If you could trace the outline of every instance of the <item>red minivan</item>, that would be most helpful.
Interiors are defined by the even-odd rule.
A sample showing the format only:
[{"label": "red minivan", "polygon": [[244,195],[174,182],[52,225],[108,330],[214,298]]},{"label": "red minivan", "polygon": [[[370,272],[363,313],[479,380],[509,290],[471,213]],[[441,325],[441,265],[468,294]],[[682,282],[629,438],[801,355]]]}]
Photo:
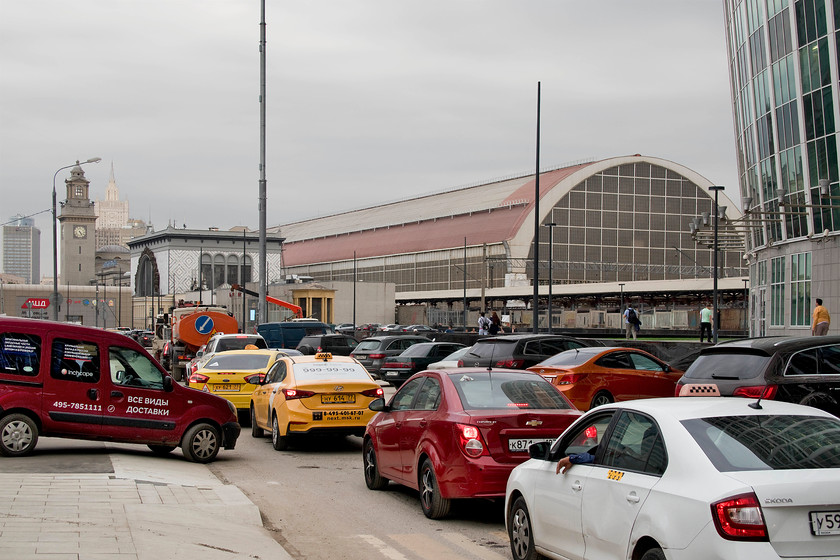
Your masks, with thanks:
[{"label": "red minivan", "polygon": [[198,463],[208,463],[216,457],[221,448],[234,449],[240,431],[235,408],[227,399],[178,385],[140,345],[122,334],[73,324],[22,318],[0,317],[0,455],[21,456],[32,452],[40,435],[49,436],[145,444],[156,454],[165,455],[180,446],[185,457]]}]

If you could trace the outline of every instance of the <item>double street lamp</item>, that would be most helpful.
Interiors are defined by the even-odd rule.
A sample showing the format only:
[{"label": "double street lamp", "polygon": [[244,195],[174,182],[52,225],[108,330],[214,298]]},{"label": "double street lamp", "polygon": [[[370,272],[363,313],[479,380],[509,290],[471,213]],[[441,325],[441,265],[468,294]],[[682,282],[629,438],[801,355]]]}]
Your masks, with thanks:
[{"label": "double street lamp", "polygon": [[58,321],[58,268],[57,264],[58,260],[57,237],[57,210],[56,179],[59,172],[65,169],[78,166],[89,163],[96,163],[102,160],[98,157],[94,157],[80,163],[78,160],[74,164],[62,167],[57,170],[54,175],[52,194],[52,225],[53,259],[53,291],[51,304],[53,308],[53,320]]}]

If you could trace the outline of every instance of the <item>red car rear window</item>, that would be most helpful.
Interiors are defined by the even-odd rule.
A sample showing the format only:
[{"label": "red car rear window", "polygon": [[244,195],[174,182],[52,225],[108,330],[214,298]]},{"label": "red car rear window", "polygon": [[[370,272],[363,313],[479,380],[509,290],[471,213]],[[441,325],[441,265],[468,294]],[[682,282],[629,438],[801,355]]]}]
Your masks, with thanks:
[{"label": "red car rear window", "polygon": [[535,374],[526,373],[500,372],[450,373],[449,377],[457,389],[464,410],[495,409],[573,409],[572,405],[564,398],[556,388],[543,378]]}]

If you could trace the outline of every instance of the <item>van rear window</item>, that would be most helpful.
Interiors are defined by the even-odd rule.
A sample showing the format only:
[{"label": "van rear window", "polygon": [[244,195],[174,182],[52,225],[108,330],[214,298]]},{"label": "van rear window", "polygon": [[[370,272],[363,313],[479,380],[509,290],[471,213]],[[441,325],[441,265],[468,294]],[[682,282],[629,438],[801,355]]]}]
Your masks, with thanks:
[{"label": "van rear window", "polygon": [[100,362],[98,346],[94,343],[59,338],[54,340],[51,367],[51,377],[67,381],[76,381],[88,383],[97,383],[100,378]]},{"label": "van rear window", "polygon": [[685,374],[685,378],[692,379],[729,379],[733,380],[754,378],[760,376],[768,367],[771,357],[763,354],[732,352],[701,354],[692,364]]},{"label": "van rear window", "polygon": [[39,374],[41,343],[41,338],[36,335],[17,333],[1,333],[0,338],[0,373],[28,376],[35,376]]}]

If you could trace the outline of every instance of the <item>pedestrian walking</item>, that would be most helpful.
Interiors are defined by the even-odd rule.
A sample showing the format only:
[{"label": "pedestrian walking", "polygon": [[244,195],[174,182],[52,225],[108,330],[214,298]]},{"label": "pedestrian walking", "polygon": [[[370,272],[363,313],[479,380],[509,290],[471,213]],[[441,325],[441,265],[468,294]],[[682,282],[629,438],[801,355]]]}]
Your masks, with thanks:
[{"label": "pedestrian walking", "polygon": [[708,342],[712,342],[713,312],[711,303],[707,303],[700,313],[700,342],[702,343],[704,339],[704,333],[707,333]]},{"label": "pedestrian walking", "polygon": [[816,306],[813,312],[812,333],[813,336],[817,336],[826,335],[828,332],[830,324],[830,315],[827,309],[823,305],[823,300],[819,298],[816,298]]},{"label": "pedestrian walking", "polygon": [[501,321],[499,317],[495,311],[493,311],[490,318],[490,326],[488,327],[488,331],[490,335],[495,335],[499,333],[501,329]]},{"label": "pedestrian walking", "polygon": [[624,322],[626,339],[630,339],[632,335],[633,340],[637,340],[637,326],[640,322],[638,315],[630,303],[624,313]]},{"label": "pedestrian walking", "polygon": [[491,324],[491,320],[485,316],[485,312],[482,311],[478,320],[478,335],[488,335],[488,330]]}]

